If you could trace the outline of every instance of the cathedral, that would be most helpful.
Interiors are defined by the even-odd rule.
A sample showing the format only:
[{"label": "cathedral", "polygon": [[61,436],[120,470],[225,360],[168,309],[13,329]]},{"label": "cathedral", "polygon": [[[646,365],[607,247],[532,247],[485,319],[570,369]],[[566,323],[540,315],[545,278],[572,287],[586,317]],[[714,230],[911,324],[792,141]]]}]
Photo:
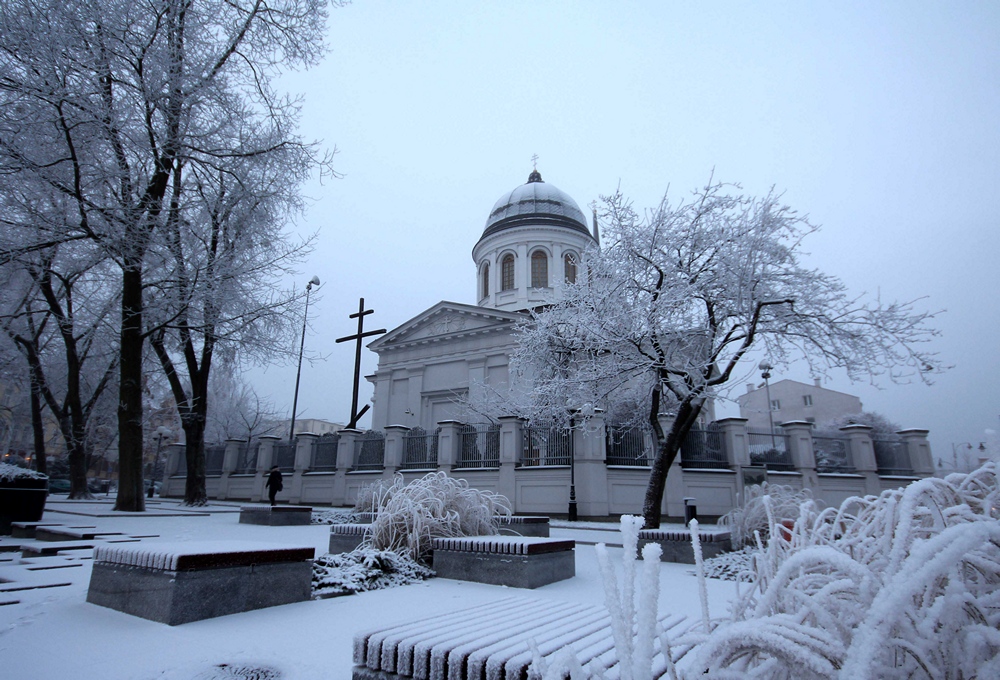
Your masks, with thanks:
[{"label": "cathedral", "polygon": [[476,415],[467,412],[471,391],[482,385],[500,389],[508,383],[508,359],[514,345],[512,331],[529,310],[560,300],[566,285],[575,282],[581,267],[581,256],[586,249],[600,243],[596,217],[591,228],[579,206],[569,195],[543,180],[538,170],[532,171],[527,182],[500,196],[490,212],[481,236],[472,249],[478,306],[442,301],[367,345],[379,358],[377,373],[367,378],[374,384],[372,429],[381,430],[392,424],[432,431],[442,420],[476,421]]}]

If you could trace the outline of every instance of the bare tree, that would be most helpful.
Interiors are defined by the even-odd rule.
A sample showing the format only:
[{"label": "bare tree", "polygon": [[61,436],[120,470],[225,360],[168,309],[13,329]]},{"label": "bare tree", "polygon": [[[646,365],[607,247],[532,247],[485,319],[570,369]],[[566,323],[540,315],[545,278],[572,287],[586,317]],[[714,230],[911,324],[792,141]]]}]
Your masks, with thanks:
[{"label": "bare tree", "polygon": [[[20,254],[73,240],[88,240],[111,255],[121,271],[119,395],[118,403],[120,480],[116,509],[144,510],[142,463],[142,409],[143,353],[146,336],[158,330],[146,323],[147,308],[155,303],[158,291],[147,287],[149,271],[167,260],[150,255],[160,234],[170,230],[170,220],[185,219],[186,174],[201,166],[210,175],[224,160],[281,157],[295,164],[324,165],[315,148],[293,135],[299,102],[274,93],[269,83],[281,69],[314,64],[322,54],[326,4],[323,0],[160,0],[140,3],[95,3],[78,0],[12,0],[0,6],[0,170],[8,181],[43,184],[65,197],[76,220],[69,229],[63,221],[39,230],[17,248]],[[302,167],[293,164],[285,170],[297,177]],[[296,147],[300,154],[284,154]]]},{"label": "bare tree", "polygon": [[[671,203],[666,196],[657,208],[640,215],[620,193],[604,199],[604,247],[584,258],[588,274],[568,290],[565,300],[537,313],[520,330],[519,345],[512,358],[512,372],[533,397],[528,415],[553,417],[584,404],[605,405],[612,400],[641,398],[657,447],[643,508],[646,527],[659,526],[665,478],[682,442],[708,400],[717,396],[751,350],[764,350],[772,363],[784,365],[795,359],[805,359],[816,376],[838,367],[854,379],[927,380],[943,366],[923,345],[938,333],[926,325],[933,315],[915,310],[912,303],[884,303],[851,296],[839,279],[802,266],[798,258],[802,240],[816,228],[781,202],[778,194],[755,197],[739,194],[739,187],[711,182],[688,199]],[[672,425],[665,431],[659,417],[668,399],[674,400]]]}]

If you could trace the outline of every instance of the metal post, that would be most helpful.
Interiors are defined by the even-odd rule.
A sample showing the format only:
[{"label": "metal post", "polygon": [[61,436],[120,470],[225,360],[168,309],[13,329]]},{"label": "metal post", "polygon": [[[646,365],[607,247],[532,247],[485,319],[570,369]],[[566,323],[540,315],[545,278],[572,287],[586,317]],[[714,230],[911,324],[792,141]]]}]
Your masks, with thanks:
[{"label": "metal post", "polygon": [[770,372],[773,367],[767,361],[762,361],[759,365],[763,377],[765,381],[767,404],[767,409],[769,417],[770,430],[772,442],[772,449],[777,451],[774,431],[773,410],[771,401],[771,397],[769,389],[769,382]]},{"label": "metal post", "polygon": [[575,419],[571,416],[569,423],[570,424],[569,445],[571,479],[568,512],[568,521],[577,521],[578,513],[575,485],[575,452],[574,439]]},{"label": "metal post", "polygon": [[320,283],[318,276],[313,276],[306,286],[306,298],[299,352],[295,388],[288,441],[294,441],[294,430],[296,417],[298,393],[300,383],[301,365],[303,357],[305,336],[306,332],[310,292],[313,285],[318,287]]}]

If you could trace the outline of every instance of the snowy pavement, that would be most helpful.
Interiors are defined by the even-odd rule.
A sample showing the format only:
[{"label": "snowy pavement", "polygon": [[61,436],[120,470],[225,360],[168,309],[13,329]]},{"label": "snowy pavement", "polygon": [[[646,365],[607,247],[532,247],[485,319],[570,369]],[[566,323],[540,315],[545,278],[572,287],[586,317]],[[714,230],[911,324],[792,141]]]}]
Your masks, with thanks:
[{"label": "snowy pavement", "polygon": [[[419,584],[337,598],[296,603],[170,627],[85,602],[92,562],[92,549],[81,549],[53,557],[21,558],[19,552],[0,552],[0,603],[17,602],[0,606],[0,655],[3,677],[13,680],[54,680],[64,678],[122,680],[205,680],[238,676],[225,673],[239,666],[272,669],[281,680],[334,680],[351,677],[351,640],[356,632],[504,599],[512,594],[583,604],[603,605],[604,596],[593,547],[582,543],[576,549],[576,577],[530,591],[436,578]],[[239,504],[214,503],[206,508],[186,509],[174,500],[150,500],[148,513],[113,513],[111,498],[90,502],[68,502],[57,497],[49,500],[43,520],[124,534],[107,538],[126,541],[141,535],[141,543],[236,540],[314,546],[319,556],[328,550],[329,525],[275,527],[238,524]],[[700,618],[697,582],[690,565],[662,564],[660,611]],[[591,542],[621,543],[619,534],[588,523],[578,530],[560,522],[554,525],[551,535]],[[712,616],[724,615],[734,584],[708,580]],[[0,549],[34,541],[1,537]],[[610,548],[613,559],[620,557],[621,549]]]}]

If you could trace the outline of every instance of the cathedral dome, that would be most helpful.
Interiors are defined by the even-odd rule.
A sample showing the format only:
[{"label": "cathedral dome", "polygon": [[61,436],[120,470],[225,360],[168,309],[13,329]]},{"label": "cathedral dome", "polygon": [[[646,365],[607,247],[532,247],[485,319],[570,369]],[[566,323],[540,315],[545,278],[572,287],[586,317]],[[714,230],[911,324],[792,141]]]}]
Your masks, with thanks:
[{"label": "cathedral dome", "polygon": [[482,237],[486,237],[509,228],[525,225],[540,226],[558,226],[567,228],[589,236],[590,232],[586,225],[586,218],[574,200],[568,195],[554,186],[543,181],[536,169],[529,176],[528,182],[501,196],[491,210]]}]

